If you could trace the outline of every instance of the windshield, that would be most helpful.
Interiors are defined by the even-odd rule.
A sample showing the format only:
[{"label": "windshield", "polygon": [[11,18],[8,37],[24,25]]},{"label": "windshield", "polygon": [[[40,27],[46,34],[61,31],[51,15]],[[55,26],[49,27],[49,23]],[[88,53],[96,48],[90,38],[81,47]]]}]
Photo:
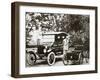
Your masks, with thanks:
[{"label": "windshield", "polygon": [[62,47],[63,45],[62,41],[55,41],[53,45],[51,46],[54,47]]}]

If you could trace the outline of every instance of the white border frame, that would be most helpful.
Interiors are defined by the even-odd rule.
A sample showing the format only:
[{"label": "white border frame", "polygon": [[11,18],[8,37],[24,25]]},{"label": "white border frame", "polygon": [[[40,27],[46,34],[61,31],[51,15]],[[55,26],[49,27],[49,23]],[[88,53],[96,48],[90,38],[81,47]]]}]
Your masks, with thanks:
[{"label": "white border frame", "polygon": [[[20,6],[19,9],[20,10],[19,13],[20,11],[19,16],[20,14],[19,19],[20,22],[19,27],[20,33],[19,37],[20,41],[19,46],[19,61],[20,59],[19,64],[20,65],[19,67],[20,71],[19,69],[19,74],[36,74],[45,73],[49,73],[64,72],[68,72],[83,71],[88,71],[95,70],[95,10],[82,9],[78,9],[66,8],[67,9],[63,8],[59,8],[49,7],[45,7],[29,6]],[[90,45],[91,43],[90,48],[90,61],[89,65],[79,65],[71,66],[73,65],[69,66],[55,66],[57,67],[52,66],[48,67],[50,66],[46,67],[36,67],[26,68],[25,65],[25,12],[35,12],[50,13],[58,13],[73,14],[88,15],[90,15]]]}]

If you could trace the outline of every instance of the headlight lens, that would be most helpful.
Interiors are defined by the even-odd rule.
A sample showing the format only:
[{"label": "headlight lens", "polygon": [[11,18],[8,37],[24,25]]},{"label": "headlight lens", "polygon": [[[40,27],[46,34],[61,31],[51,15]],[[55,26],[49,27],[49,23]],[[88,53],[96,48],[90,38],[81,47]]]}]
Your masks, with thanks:
[{"label": "headlight lens", "polygon": [[35,54],[37,51],[38,50],[34,50]]},{"label": "headlight lens", "polygon": [[37,51],[37,49],[32,50],[36,53]]},{"label": "headlight lens", "polygon": [[50,49],[46,52],[50,52],[52,50]]},{"label": "headlight lens", "polygon": [[61,36],[58,36],[58,40],[60,37]]},{"label": "headlight lens", "polygon": [[66,37],[62,36],[63,39]]},{"label": "headlight lens", "polygon": [[46,53],[46,49],[44,49],[44,53]]}]

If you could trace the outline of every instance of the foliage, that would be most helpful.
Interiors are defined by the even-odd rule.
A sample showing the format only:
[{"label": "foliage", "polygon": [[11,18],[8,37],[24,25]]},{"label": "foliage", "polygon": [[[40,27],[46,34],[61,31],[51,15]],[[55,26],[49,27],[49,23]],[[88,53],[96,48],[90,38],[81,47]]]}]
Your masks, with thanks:
[{"label": "foliage", "polygon": [[25,15],[26,19],[26,34],[28,37],[29,35],[30,37],[29,32],[36,30],[38,30],[40,27],[42,31],[45,32],[51,31],[58,32],[60,31],[68,33],[71,35],[70,41],[72,45],[75,44],[81,44],[86,43],[84,42],[88,40],[88,44],[89,42],[89,15],[81,15],[69,14],[65,14],[49,13],[40,13],[26,12],[26,17]]}]

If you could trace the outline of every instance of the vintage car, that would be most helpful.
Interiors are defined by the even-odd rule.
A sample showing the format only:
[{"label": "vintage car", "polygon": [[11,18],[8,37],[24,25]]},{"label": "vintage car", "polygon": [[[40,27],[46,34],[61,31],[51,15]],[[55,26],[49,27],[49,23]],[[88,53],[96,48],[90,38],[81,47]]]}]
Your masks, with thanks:
[{"label": "vintage car", "polygon": [[83,62],[83,56],[84,58],[83,53],[83,45],[81,45],[77,44],[79,45],[74,45],[74,47],[69,49],[66,53],[65,55],[64,53],[64,56],[63,61],[64,65],[73,64],[82,64]]},{"label": "vintage car", "polygon": [[47,32],[42,34],[40,39],[37,39],[37,45],[32,44],[34,45],[26,45],[26,60],[28,64],[33,66],[34,64],[35,66],[36,61],[39,60],[46,60],[49,66],[50,64],[50,66],[53,65],[55,62],[56,58],[63,58],[64,55],[63,50],[63,40],[67,38],[68,34],[67,36],[67,33],[63,32]]}]

